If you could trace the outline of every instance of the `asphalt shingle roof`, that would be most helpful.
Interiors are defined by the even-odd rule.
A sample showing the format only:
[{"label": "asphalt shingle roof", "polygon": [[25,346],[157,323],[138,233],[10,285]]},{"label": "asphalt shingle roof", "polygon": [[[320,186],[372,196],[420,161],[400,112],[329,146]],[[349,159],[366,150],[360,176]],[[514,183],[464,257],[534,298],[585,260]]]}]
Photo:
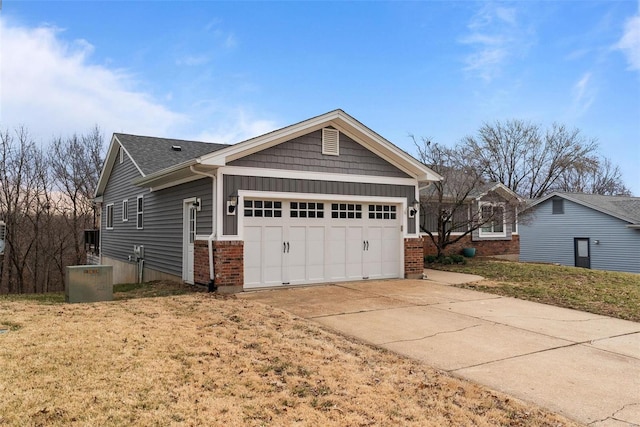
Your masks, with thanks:
[{"label": "asphalt shingle roof", "polygon": [[[140,168],[145,175],[148,175],[161,170],[196,158],[209,153],[228,147],[230,145],[224,144],[220,144],[164,138],[141,136],[117,133],[115,135],[118,140]],[[178,151],[171,148],[174,146],[180,146],[182,150]]]},{"label": "asphalt shingle roof", "polygon": [[600,210],[604,212],[626,220],[634,224],[640,224],[640,197],[612,196],[608,196],[592,194],[576,193],[560,193],[559,191],[558,196],[566,195],[568,198],[573,199],[586,205]]}]

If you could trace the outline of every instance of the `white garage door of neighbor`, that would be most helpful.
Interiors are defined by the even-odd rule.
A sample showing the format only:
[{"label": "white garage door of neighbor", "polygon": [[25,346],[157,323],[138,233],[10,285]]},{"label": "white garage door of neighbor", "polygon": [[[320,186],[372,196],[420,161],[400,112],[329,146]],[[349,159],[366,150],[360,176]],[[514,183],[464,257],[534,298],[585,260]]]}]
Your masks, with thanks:
[{"label": "white garage door of neighbor", "polygon": [[244,199],[244,205],[237,214],[244,215],[244,270],[245,288],[270,287],[274,286],[382,278],[401,278],[402,221],[400,206],[395,204],[298,201]]}]

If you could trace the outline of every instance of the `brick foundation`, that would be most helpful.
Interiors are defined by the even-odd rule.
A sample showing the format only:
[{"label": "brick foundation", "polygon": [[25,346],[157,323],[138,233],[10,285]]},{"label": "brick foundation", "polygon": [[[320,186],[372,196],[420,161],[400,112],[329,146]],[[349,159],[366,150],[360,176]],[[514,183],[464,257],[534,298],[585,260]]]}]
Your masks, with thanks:
[{"label": "brick foundation", "polygon": [[423,264],[423,246],[424,248],[423,238],[404,238],[404,277],[410,279],[422,278],[424,265]]},{"label": "brick foundation", "polygon": [[[489,240],[471,241],[471,235],[467,235],[455,244],[448,246],[445,250],[446,254],[461,254],[463,247],[472,247],[476,248],[476,256],[519,255],[520,248],[519,235],[512,235],[511,240]],[[437,255],[437,250],[430,237],[424,235],[424,255]]]}]

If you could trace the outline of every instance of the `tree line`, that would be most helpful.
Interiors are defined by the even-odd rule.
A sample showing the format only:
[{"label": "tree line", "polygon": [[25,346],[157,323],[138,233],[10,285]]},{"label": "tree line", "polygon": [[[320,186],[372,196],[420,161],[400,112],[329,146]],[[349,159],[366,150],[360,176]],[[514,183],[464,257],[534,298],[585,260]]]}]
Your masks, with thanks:
[{"label": "tree line", "polygon": [[[630,196],[632,191],[624,184],[620,168],[598,152],[598,141],[585,135],[578,129],[572,129],[562,124],[555,123],[546,128],[539,124],[518,120],[509,120],[483,124],[475,135],[467,136],[451,147],[411,135],[420,160],[443,177],[442,181],[433,183],[421,192],[421,231],[426,233],[435,245],[440,256],[448,246],[456,243],[475,231],[490,224],[499,217],[507,223],[527,221],[527,216],[523,212],[528,200],[540,198],[554,191],[587,193],[605,195]],[[521,200],[512,200],[495,211],[475,209],[470,209],[470,201],[491,183],[501,183],[519,196]]]},{"label": "tree line", "polygon": [[5,247],[1,265],[0,284],[0,293],[24,293],[58,291],[64,289],[65,266],[84,264],[86,259],[83,241],[83,230],[94,228],[96,217],[92,200],[93,192],[101,171],[104,151],[103,136],[97,126],[85,134],[54,138],[47,146],[39,147],[24,126],[11,131],[7,130],[0,132],[0,219],[6,223]]}]

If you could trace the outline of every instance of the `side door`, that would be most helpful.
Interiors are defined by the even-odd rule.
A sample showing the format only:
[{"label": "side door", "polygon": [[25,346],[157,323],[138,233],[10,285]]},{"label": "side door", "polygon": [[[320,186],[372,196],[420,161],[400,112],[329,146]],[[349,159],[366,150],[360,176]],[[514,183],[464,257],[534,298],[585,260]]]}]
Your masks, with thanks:
[{"label": "side door", "polygon": [[194,282],[194,245],[196,233],[196,216],[197,209],[192,200],[190,199],[183,202],[183,279],[186,283],[193,284]]},{"label": "side door", "polygon": [[574,248],[575,266],[577,267],[590,268],[590,238],[574,238]]}]

